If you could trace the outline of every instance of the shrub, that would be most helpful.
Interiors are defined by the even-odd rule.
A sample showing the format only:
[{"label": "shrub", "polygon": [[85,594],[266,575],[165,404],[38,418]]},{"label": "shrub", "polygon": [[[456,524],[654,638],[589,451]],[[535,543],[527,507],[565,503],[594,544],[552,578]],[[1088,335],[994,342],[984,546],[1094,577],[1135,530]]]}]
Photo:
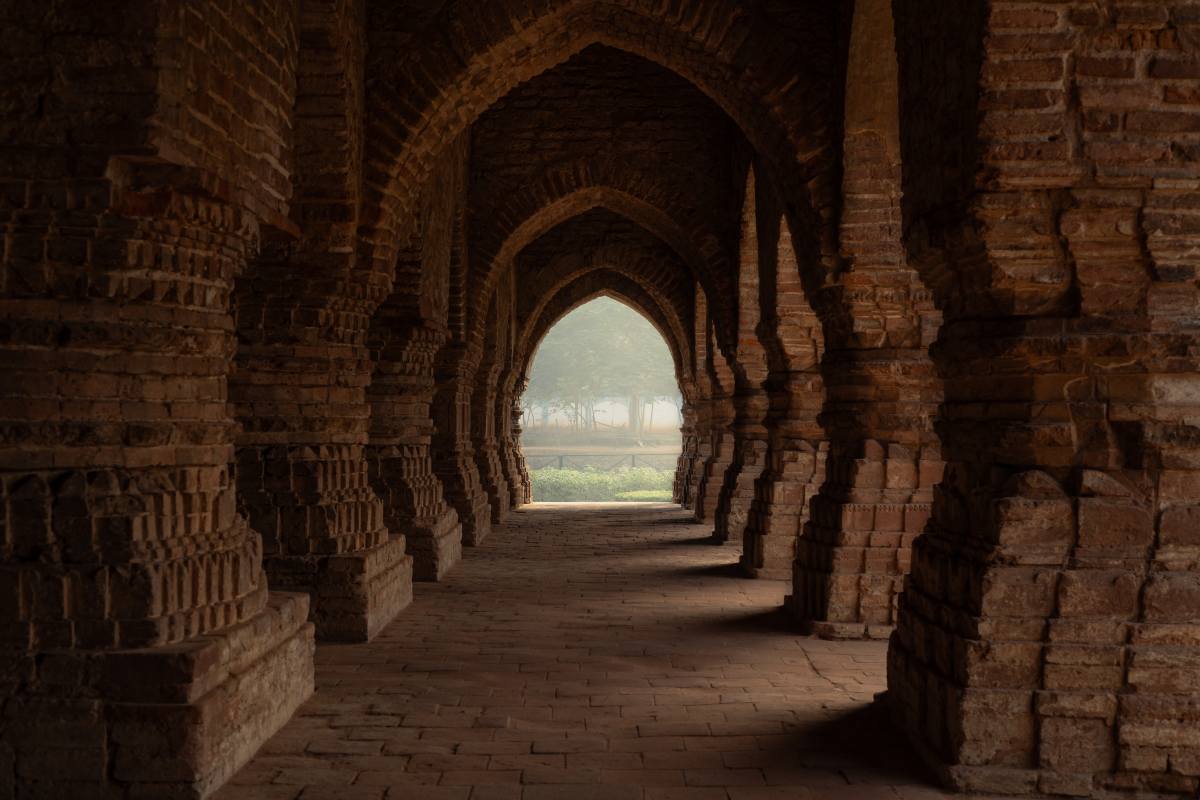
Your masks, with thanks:
[{"label": "shrub", "polygon": [[616,500],[626,502],[671,502],[673,498],[671,490],[638,490],[634,491],[621,492],[616,495]]},{"label": "shrub", "polygon": [[618,500],[621,493],[650,491],[664,494],[669,501],[674,477],[674,472],[667,470],[659,470],[648,467],[635,467],[615,471],[579,470],[550,468],[530,471],[534,501],[547,502],[601,502]]}]

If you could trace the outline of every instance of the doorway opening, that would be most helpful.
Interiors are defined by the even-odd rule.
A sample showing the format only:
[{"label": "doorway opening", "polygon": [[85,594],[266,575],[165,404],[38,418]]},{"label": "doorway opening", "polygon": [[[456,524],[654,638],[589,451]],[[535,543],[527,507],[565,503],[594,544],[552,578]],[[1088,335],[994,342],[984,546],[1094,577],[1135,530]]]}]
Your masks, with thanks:
[{"label": "doorway opening", "polygon": [[639,310],[605,295],[575,308],[552,326],[536,350],[521,403],[522,442],[535,502],[671,502],[676,465],[681,451],[682,397],[679,388],[675,360],[661,333]]}]

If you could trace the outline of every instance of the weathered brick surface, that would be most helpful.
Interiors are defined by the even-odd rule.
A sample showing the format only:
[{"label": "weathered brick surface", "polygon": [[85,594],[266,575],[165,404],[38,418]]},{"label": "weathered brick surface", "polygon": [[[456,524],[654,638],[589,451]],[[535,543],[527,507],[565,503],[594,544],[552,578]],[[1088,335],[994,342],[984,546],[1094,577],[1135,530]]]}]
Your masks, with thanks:
[{"label": "weathered brick surface", "polygon": [[754,487],[754,496],[745,530],[742,569],[751,576],[790,579],[798,540],[808,519],[812,499],[824,482],[828,445],[818,418],[824,398],[823,378],[820,372],[824,349],[823,323],[814,311],[810,298],[816,294],[811,278],[802,274],[798,264],[805,254],[798,252],[791,231],[792,224],[782,210],[779,195],[765,176],[756,183],[756,232],[761,285],[762,321],[760,328],[769,370],[765,384],[769,405],[764,421],[767,447],[766,465]]},{"label": "weathered brick surface", "polygon": [[[1184,664],[1195,660],[1198,638],[1195,553],[1178,536],[1194,500],[1194,487],[1195,271],[1181,259],[1194,211],[1195,157],[1184,110],[1194,78],[1196,8],[1190,3],[995,3],[975,14],[946,15],[939,4],[913,3],[897,20],[908,246],[943,298],[947,317],[933,355],[947,383],[940,428],[947,465],[927,534],[918,540],[892,646],[889,684],[896,714],[951,783],[990,790],[1085,795],[1114,791],[1192,795],[1200,785],[1194,736],[1195,684]],[[981,67],[929,90],[928,77],[964,60]]]},{"label": "weathered brick surface", "polygon": [[702,287],[697,286],[695,300],[694,337],[694,354],[696,377],[696,401],[688,407],[694,407],[695,456],[690,466],[686,496],[697,522],[711,522],[715,513],[724,474],[732,459],[734,438],[731,427],[735,412],[730,399],[734,378],[726,358],[715,341],[712,318],[709,313],[707,298]]},{"label": "weathered brick surface", "polygon": [[765,384],[768,376],[767,354],[760,336],[762,301],[755,179],[752,168],[748,173],[742,198],[737,277],[737,350],[732,364],[734,379],[732,403],[735,415],[731,428],[734,438],[730,462],[720,485],[714,520],[714,539],[720,542],[741,539],[745,531],[757,481],[765,469],[768,455],[767,429],[764,422],[770,404]]},{"label": "weathered brick surface", "polygon": [[[235,426],[226,400],[235,341],[230,295],[256,253],[263,232],[285,218],[291,193],[291,106],[295,91],[296,23],[290,3],[265,3],[233,10],[222,4],[112,8],[64,2],[49,8],[4,8],[4,145],[0,160],[4,241],[0,281],[3,442],[0,541],[3,647],[0,689],[0,787],[10,796],[199,796],[218,786],[283,722],[312,689],[312,628],[306,624],[307,598],[267,593],[262,539],[239,513],[232,471]],[[259,96],[258,111],[236,100]],[[242,720],[235,736],[227,720]]]},{"label": "weathered brick surface", "polygon": [[[1194,0],[859,0],[855,3],[614,0],[459,0],[435,3],[305,0],[94,3],[56,0],[0,7],[0,723],[0,797],[201,797],[217,788],[312,690],[312,638],[368,640],[411,601],[413,577],[435,581],[532,498],[519,440],[520,399],[538,342],[562,315],[601,294],[627,301],[658,327],[673,356],[685,408],[674,496],[721,541],[743,543],[739,568],[750,577],[791,579],[790,615],[822,637],[890,636],[888,707],[919,752],[953,788],[1015,794],[1189,796],[1199,791],[1200,578],[1196,239],[1200,232],[1200,13]],[[450,797],[476,783],[467,743],[487,739],[473,723],[456,753],[422,751]],[[679,787],[704,797],[704,781],[772,780],[759,763],[745,771],[681,767]],[[255,796],[320,796],[304,766],[287,764]],[[352,760],[391,752],[367,735],[312,740]],[[702,690],[735,689],[721,714],[762,715],[728,680]],[[376,662],[345,649],[358,686],[374,686]],[[879,653],[882,642],[802,647],[815,654]],[[545,765],[521,770],[527,798],[540,795]],[[382,798],[384,784],[359,783],[346,793]],[[419,721],[422,703],[408,694],[393,701]],[[600,701],[569,717],[590,730]],[[615,796],[661,796],[614,783]],[[549,687],[563,662],[534,673]]]},{"label": "weathered brick surface", "polygon": [[253,527],[263,534],[267,569],[275,586],[313,593],[312,615],[321,638],[362,639],[372,635],[408,602],[411,565],[402,538],[390,538],[381,501],[372,488],[365,453],[371,408],[365,391],[372,377],[367,339],[371,317],[383,298],[383,293],[366,291],[352,281],[356,259],[344,245],[351,240],[357,201],[357,145],[361,141],[362,113],[358,96],[362,83],[361,8],[348,3],[307,4],[299,20],[305,46],[298,56],[294,115],[297,204],[283,230],[266,235],[262,252],[238,283],[235,297],[239,344],[230,395],[241,426],[237,456],[238,498]]},{"label": "weathered brick surface", "polygon": [[408,241],[397,260],[394,289],[373,317],[369,343],[374,370],[366,393],[371,405],[369,443],[366,451],[373,488],[383,503],[384,521],[393,537],[405,536],[416,580],[438,580],[461,559],[462,531],[457,512],[445,500],[441,480],[435,475],[431,448],[434,426],[430,409],[435,392],[434,367],[439,353],[449,339],[450,283],[454,230],[465,204],[466,137],[449,149],[423,195],[420,214],[414,219]]},{"label": "weathered brick surface", "polygon": [[480,478],[487,493],[494,525],[503,522],[512,504],[512,498],[503,464],[503,453],[498,422],[500,397],[499,392],[500,372],[512,357],[513,347],[513,324],[511,319],[514,302],[514,283],[511,274],[503,281],[492,301],[486,322],[487,330],[484,342],[484,353],[471,402],[471,431]]},{"label": "weathered brick surface", "polygon": [[941,468],[939,444],[932,424],[942,387],[927,350],[940,322],[931,294],[907,259],[901,240],[901,166],[895,49],[890,2],[871,0],[854,5],[845,78],[845,129],[839,242],[845,273],[816,300],[827,327],[823,368],[824,407],[819,418],[829,443],[823,487],[813,500],[797,550],[791,608],[805,627],[827,636],[886,636],[896,619],[896,602],[909,564],[912,541],[924,528]]}]

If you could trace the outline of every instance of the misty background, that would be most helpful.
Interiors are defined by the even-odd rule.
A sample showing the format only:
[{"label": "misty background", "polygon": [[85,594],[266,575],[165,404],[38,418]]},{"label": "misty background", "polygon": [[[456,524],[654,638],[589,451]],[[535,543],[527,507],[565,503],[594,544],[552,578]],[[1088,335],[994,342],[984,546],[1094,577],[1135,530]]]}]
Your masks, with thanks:
[{"label": "misty background", "polygon": [[670,350],[658,330],[640,313],[614,299],[602,297],[573,310],[552,327],[537,349],[522,403],[522,443],[531,475],[534,501],[670,501],[676,460],[680,452],[681,399]]}]

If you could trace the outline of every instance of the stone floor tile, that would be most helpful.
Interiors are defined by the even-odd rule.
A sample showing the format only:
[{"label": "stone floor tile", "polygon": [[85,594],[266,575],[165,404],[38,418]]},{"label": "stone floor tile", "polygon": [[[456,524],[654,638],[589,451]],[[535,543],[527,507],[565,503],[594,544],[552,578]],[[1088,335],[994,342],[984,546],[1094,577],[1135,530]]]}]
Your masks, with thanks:
[{"label": "stone floor tile", "polygon": [[413,604],[369,645],[318,645],[318,692],[216,798],[220,800],[296,800],[305,793],[351,800],[586,800],[840,800],[857,797],[896,800],[936,800],[944,795],[929,785],[872,701],[884,681],[886,642],[826,642],[800,636],[778,610],[789,587],[779,582],[746,580],[736,575],[737,547],[712,548],[686,513],[664,507],[555,507],[534,505],[513,513],[441,583],[420,584]]}]

